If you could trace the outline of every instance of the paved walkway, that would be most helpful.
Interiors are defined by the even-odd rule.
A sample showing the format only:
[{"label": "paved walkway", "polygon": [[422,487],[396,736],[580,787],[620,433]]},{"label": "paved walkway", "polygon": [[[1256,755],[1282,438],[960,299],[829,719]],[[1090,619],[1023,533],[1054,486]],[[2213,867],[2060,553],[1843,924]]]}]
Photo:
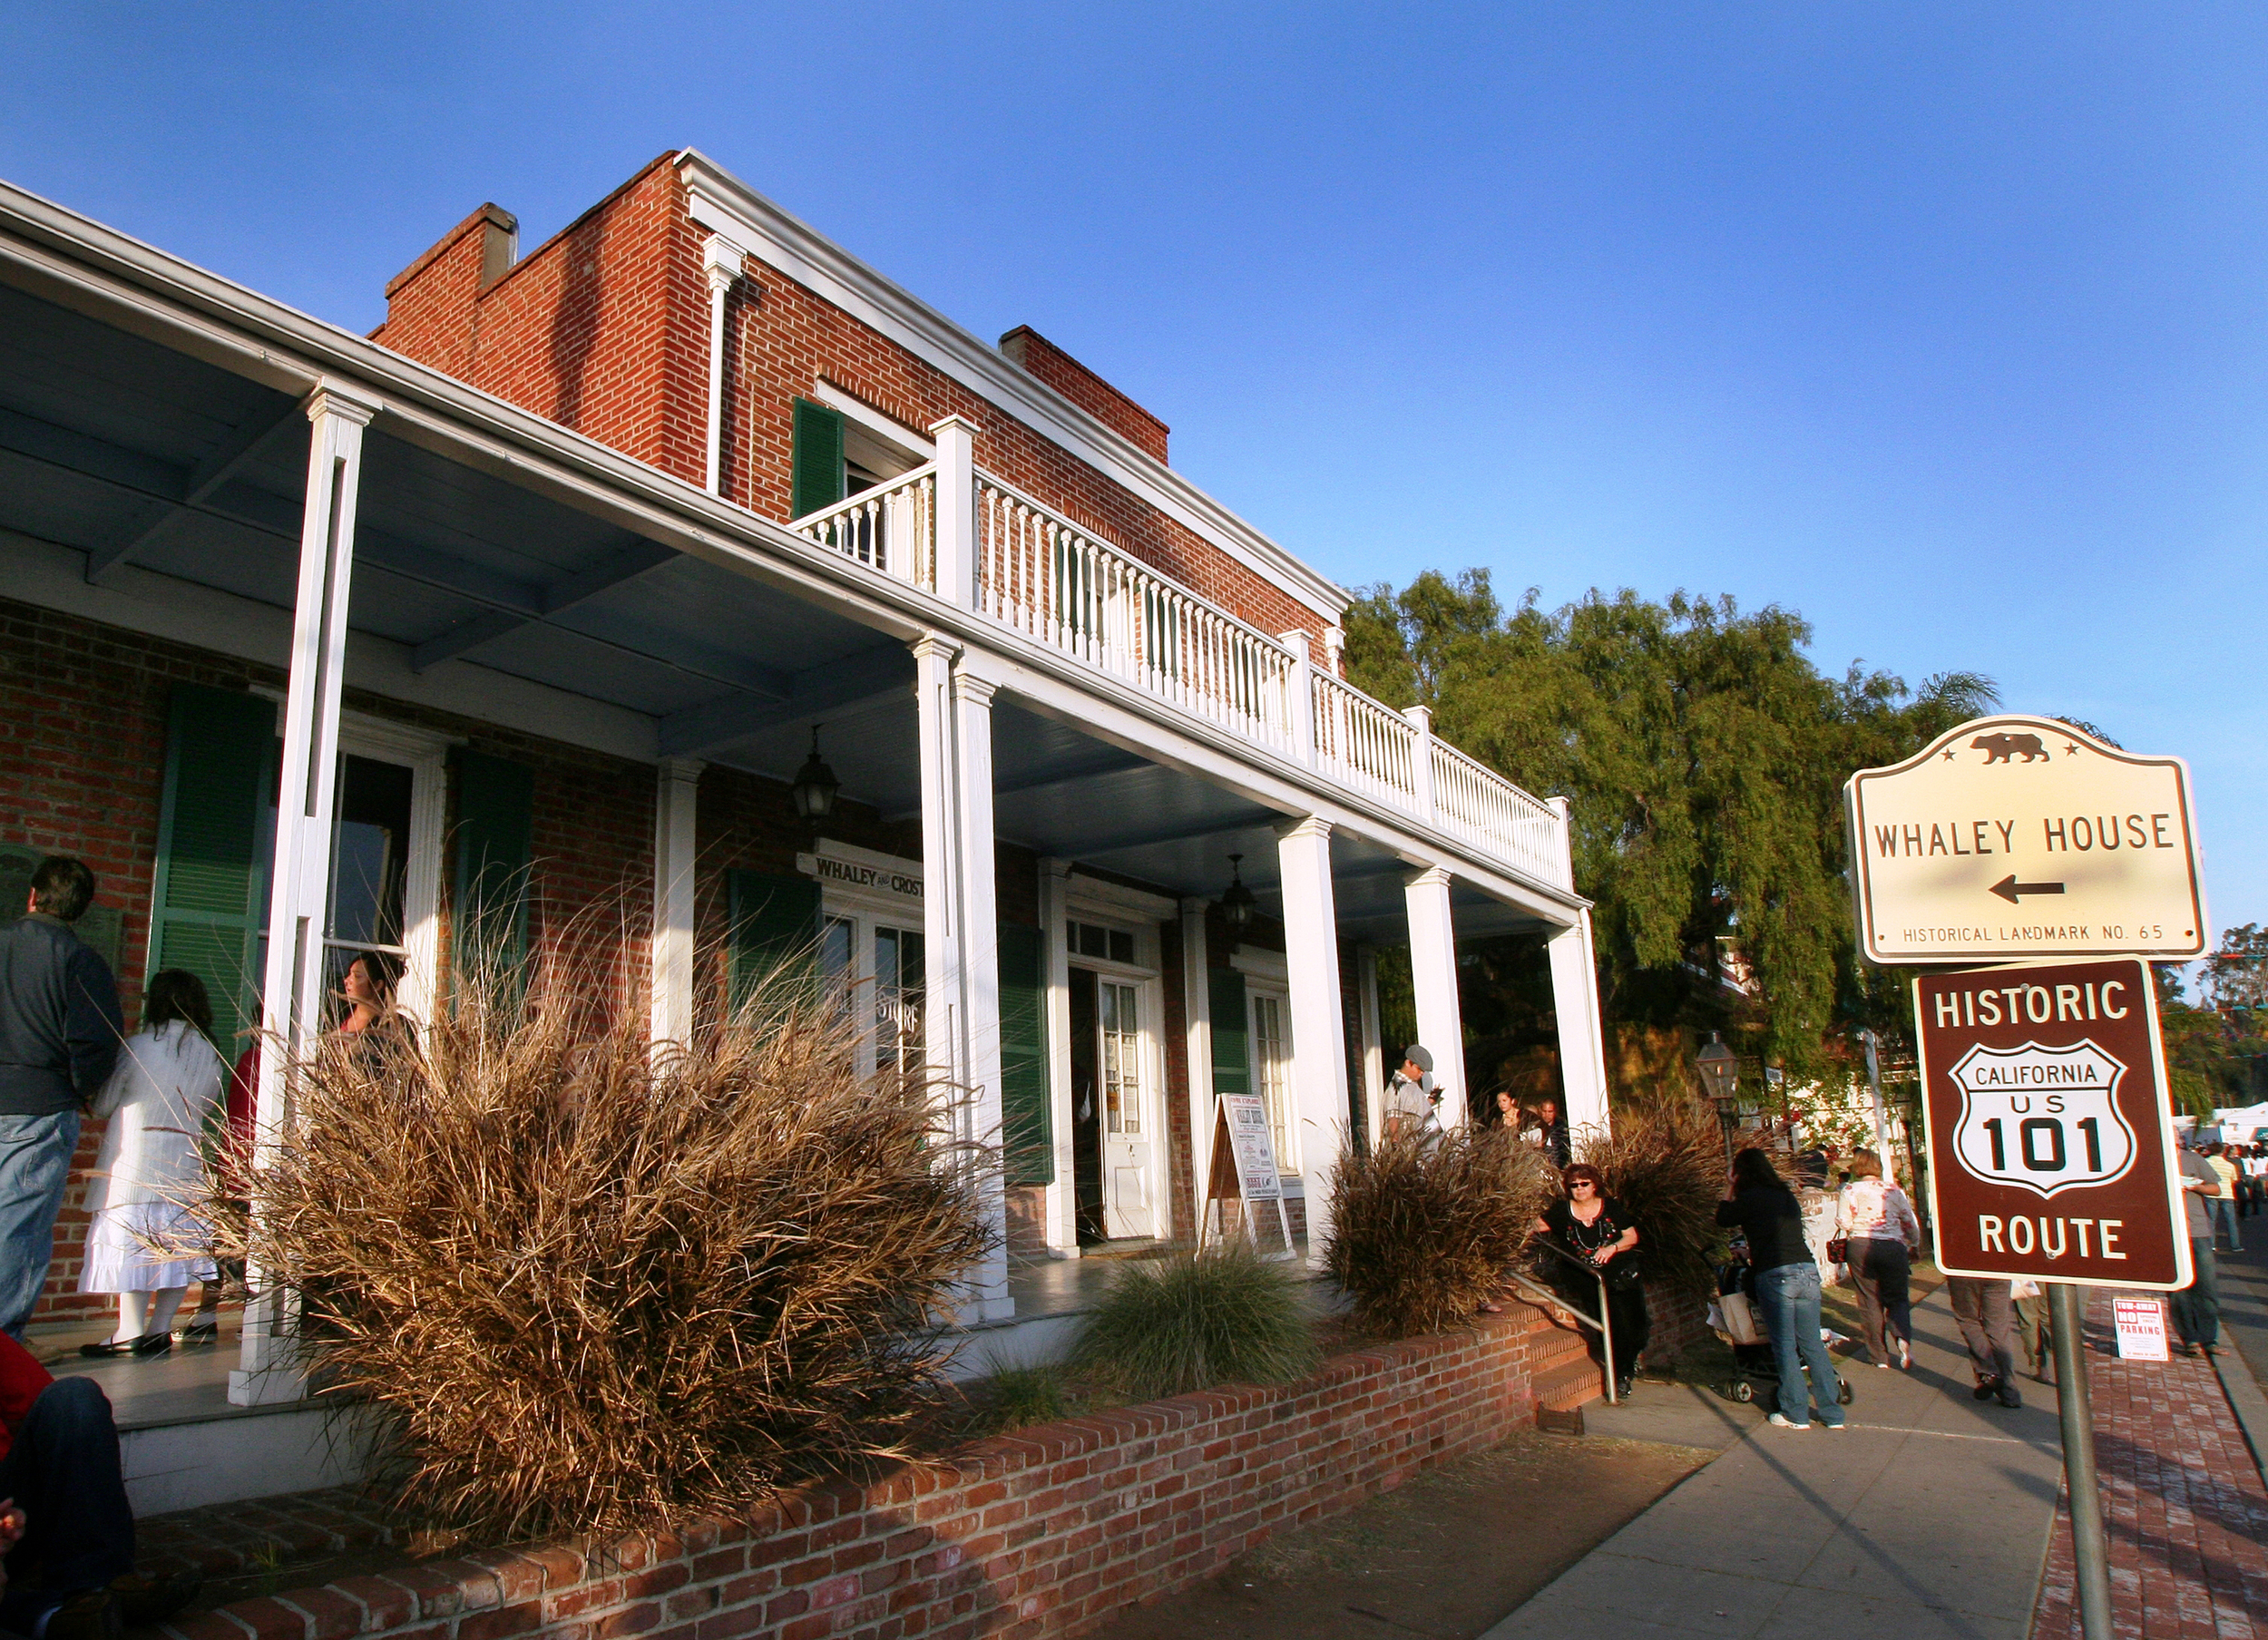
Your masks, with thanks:
[{"label": "paved walkway", "polygon": [[[2224,1348],[2217,1362],[2177,1356],[2168,1363],[2128,1362],[2116,1357],[2107,1294],[2091,1303],[2085,1326],[2098,1468],[2106,1509],[2114,1615],[2120,1635],[2143,1640],[2249,1640],[2268,1635],[2268,1490],[2251,1445],[2268,1438],[2268,1403],[2246,1372],[2244,1357]],[[2036,1640],[2077,1640],[2068,1498],[2058,1511],[2039,1602]],[[2224,1300],[2252,1284],[2241,1278],[2223,1285]]]},{"label": "paved walkway", "polygon": [[1725,1452],[1484,1635],[1481,1640],[1559,1640],[1579,1634],[1641,1640],[1647,1636],[1863,1636],[1872,1640],[2026,1640],[2061,1477],[2055,1391],[2025,1381],[2026,1407],[2013,1411],[1971,1399],[1966,1357],[1941,1288],[1916,1310],[1915,1368],[1911,1375],[1843,1362],[1856,1389],[1847,1431],[1784,1431],[1762,1424],[1763,1411],[1733,1407],[1697,1393],[1644,1385],[1628,1411],[1588,1407],[1589,1427],[1597,1433],[1725,1446]]}]

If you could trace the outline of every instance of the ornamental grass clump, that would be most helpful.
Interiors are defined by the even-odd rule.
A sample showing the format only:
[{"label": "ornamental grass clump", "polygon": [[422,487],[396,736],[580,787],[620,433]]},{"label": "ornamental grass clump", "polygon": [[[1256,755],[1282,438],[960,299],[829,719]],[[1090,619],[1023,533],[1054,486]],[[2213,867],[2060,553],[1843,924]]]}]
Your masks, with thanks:
[{"label": "ornamental grass clump", "polygon": [[1293,1381],[1313,1371],[1320,1358],[1296,1281],[1283,1265],[1263,1261],[1245,1243],[1234,1242],[1125,1264],[1102,1299],[1087,1316],[1067,1360],[1072,1372],[1119,1389],[1135,1401],[1158,1399],[1230,1382],[1266,1384]]},{"label": "ornamental grass clump", "polygon": [[934,1321],[954,1302],[957,1280],[991,1245],[979,1198],[988,1154],[953,1138],[950,1103],[919,1079],[859,1077],[841,1001],[775,982],[695,1048],[650,1050],[641,1020],[602,1020],[600,987],[544,987],[523,1007],[484,1006],[482,987],[464,987],[453,1011],[410,1030],[384,1020],[359,1038],[330,1037],[298,1075],[293,1117],[273,1165],[257,1176],[251,1245],[254,1266],[285,1272],[304,1300],[304,1358],[319,1383],[386,1413],[401,1504],[493,1539],[663,1523],[696,1513],[737,1510],[780,1483],[900,1454],[946,1359]]},{"label": "ornamental grass clump", "polygon": [[1713,1110],[1692,1098],[1674,1095],[1615,1109],[1610,1131],[1587,1128],[1578,1140],[1578,1158],[1600,1169],[1607,1196],[1619,1201],[1633,1217],[1639,1233],[1638,1260],[1648,1279],[1684,1293],[1710,1288],[1725,1235],[1714,1218],[1726,1185],[1724,1142]]},{"label": "ornamental grass clump", "polygon": [[1350,1297],[1354,1324],[1374,1336],[1397,1339],[1464,1326],[1501,1288],[1505,1270],[1519,1258],[1539,1214],[1556,1188],[1551,1168],[1541,1154],[1501,1128],[1454,1128],[1430,1143],[1388,1140],[1368,1155],[1343,1155],[1334,1182],[1325,1267]]}]

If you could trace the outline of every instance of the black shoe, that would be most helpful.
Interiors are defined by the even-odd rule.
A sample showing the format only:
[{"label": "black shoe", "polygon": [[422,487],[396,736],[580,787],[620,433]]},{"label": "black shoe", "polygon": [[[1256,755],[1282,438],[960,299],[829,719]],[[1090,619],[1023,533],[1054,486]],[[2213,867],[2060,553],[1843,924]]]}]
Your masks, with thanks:
[{"label": "black shoe", "polygon": [[107,1341],[81,1346],[79,1352],[84,1358],[99,1359],[132,1356],[146,1358],[169,1353],[172,1346],[170,1333],[160,1332],[142,1335],[128,1341]]},{"label": "black shoe", "polygon": [[220,1332],[217,1318],[209,1316],[193,1319],[181,1333],[178,1342],[182,1349],[208,1348],[218,1345]]},{"label": "black shoe", "polygon": [[1632,1380],[1626,1377],[1618,1381],[1618,1400],[1628,1401],[1632,1395]]},{"label": "black shoe", "polygon": [[34,1626],[40,1640],[122,1640],[122,1618],[118,1604],[108,1590],[97,1588],[68,1596]]},{"label": "black shoe", "polygon": [[1988,1380],[1979,1382],[1972,1391],[1972,1398],[1980,1402],[1993,1398],[1999,1388],[1999,1380]]},{"label": "black shoe", "polygon": [[2019,1409],[2023,1404],[2020,1393],[2013,1382],[2003,1379],[1998,1385],[1996,1392],[1999,1402],[2003,1408]]},{"label": "black shoe", "polygon": [[181,1568],[152,1577],[138,1573],[124,1574],[107,1586],[126,1625],[142,1626],[163,1623],[189,1604],[201,1589],[201,1578],[196,1571]]}]

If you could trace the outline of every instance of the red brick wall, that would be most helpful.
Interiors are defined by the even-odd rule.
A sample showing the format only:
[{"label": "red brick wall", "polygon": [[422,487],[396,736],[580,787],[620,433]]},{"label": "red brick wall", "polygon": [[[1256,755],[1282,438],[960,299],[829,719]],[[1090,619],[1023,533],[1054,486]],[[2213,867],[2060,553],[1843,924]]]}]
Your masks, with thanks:
[{"label": "red brick wall", "polygon": [[[484,290],[479,284],[482,212],[469,218],[389,286],[389,316],[373,339],[690,482],[705,479],[709,311],[700,250],[708,235],[691,221],[671,155],[663,155]],[[723,494],[778,522],[790,516],[793,398],[810,395],[821,376],[915,431],[955,413],[977,424],[979,464],[1271,634],[1304,627],[1320,640],[1324,618],[1165,513],[801,285],[753,259],[728,300],[728,404],[721,478]],[[1091,380],[1096,399],[1117,391],[1037,337],[1047,357],[1032,373],[1068,393],[1072,371]],[[1105,421],[1148,418],[1162,461],[1166,428],[1129,399]]]},{"label": "red brick wall", "polygon": [[1169,429],[1165,423],[1028,326],[1022,326],[1000,338],[999,349],[1040,381],[1051,387],[1161,463],[1167,463]]},{"label": "red brick wall", "polygon": [[684,193],[670,155],[662,155],[487,288],[479,288],[481,213],[477,212],[388,287],[388,320],[371,335],[380,343],[694,483],[705,478],[709,303],[699,264],[700,236],[686,213]]},{"label": "red brick wall", "polygon": [[[117,976],[129,1029],[136,1020],[146,953],[171,690],[180,681],[226,688],[284,685],[280,671],[32,606],[0,600],[0,841],[83,858],[97,875],[97,901],[122,912]],[[569,947],[572,930],[608,981],[610,1001],[643,1012],[647,971],[643,929],[650,925],[654,771],[648,766],[347,690],[348,709],[432,729],[531,766],[536,778],[531,931],[536,951],[548,956]],[[112,1298],[76,1293],[85,1235],[84,1188],[103,1124],[86,1123],[58,1226],[55,1255],[36,1322],[110,1313]],[[442,921],[445,958],[449,881],[444,869]]]},{"label": "red brick wall", "polygon": [[1274,1534],[1329,1518],[1438,1463],[1487,1448],[1534,1421],[1530,1347],[1553,1336],[1532,1310],[1518,1304],[1470,1332],[1374,1348],[1334,1359],[1313,1379],[1280,1389],[1231,1388],[1081,1418],[984,1442],[947,1463],[906,1468],[866,1486],[841,1483],[797,1491],[737,1519],[696,1521],[679,1533],[638,1534],[611,1544],[552,1545],[411,1567],[240,1603],[168,1626],[170,1640],[344,1640],[364,1635],[433,1640],[817,1640],[817,1636],[1066,1636],[1094,1628],[1129,1605],[1204,1579]]}]

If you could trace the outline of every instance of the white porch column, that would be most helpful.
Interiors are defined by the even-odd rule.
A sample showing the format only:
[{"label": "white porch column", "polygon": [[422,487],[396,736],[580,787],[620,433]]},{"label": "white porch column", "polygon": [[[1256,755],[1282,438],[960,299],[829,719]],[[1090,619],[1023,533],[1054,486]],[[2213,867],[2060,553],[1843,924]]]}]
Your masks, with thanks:
[{"label": "white porch column", "polygon": [[1368,945],[1358,948],[1358,991],[1362,1010],[1363,1075],[1364,1123],[1368,1147],[1374,1154],[1381,1141],[1383,1122],[1383,1095],[1387,1073],[1378,988],[1378,952]]},{"label": "white porch column", "polygon": [[650,1034],[653,1043],[689,1044],[692,1037],[694,989],[698,783],[705,764],[693,758],[668,758],[658,768],[655,814],[653,928],[650,947]]},{"label": "white porch column", "polygon": [[962,1036],[959,880],[960,849],[953,742],[952,663],[958,648],[933,633],[911,646],[917,663],[916,693],[924,871],[924,1027],[925,1056],[934,1075],[965,1088],[968,1070]]},{"label": "white porch column", "polygon": [[1040,907],[1045,965],[1044,999],[1054,1182],[1047,1186],[1046,1240],[1051,1255],[1069,1258],[1080,1256],[1076,1209],[1076,1157],[1072,1138],[1071,1059],[1069,966],[1066,931],[1069,862],[1050,858],[1041,861]]},{"label": "white porch column", "polygon": [[1590,915],[1586,909],[1576,922],[1557,932],[1548,942],[1567,1120],[1571,1136],[1589,1125],[1604,1128],[1609,1121],[1603,1038]]},{"label": "white porch column", "polygon": [[1179,903],[1185,1021],[1185,1058],[1191,1144],[1190,1176],[1195,1238],[1201,1239],[1205,1233],[1206,1200],[1211,1168],[1210,1146],[1214,1134],[1213,1059],[1209,1010],[1209,958],[1206,922],[1207,903],[1201,898],[1185,898]]},{"label": "white porch column", "polygon": [[[322,1030],[331,832],[338,750],[338,722],[363,434],[376,407],[327,383],[304,405],[311,428],[274,845],[268,952],[262,994],[262,1044],[252,1163],[256,1172],[272,1164],[288,1115],[290,1069],[311,1048]],[[286,1339],[277,1336],[281,1309],[271,1272],[256,1268],[248,1274],[256,1296],[245,1313],[240,1365],[230,1376],[229,1400],[240,1406],[299,1399],[306,1391]]]},{"label": "white porch column", "polygon": [[721,238],[713,235],[704,245],[703,264],[709,295],[710,322],[705,489],[713,494],[720,493],[727,330],[727,296],[732,285],[742,276],[743,259],[741,249]]},{"label": "white porch column", "polygon": [[[957,415],[933,424],[930,430],[935,441],[935,594],[962,609],[976,608],[977,556],[976,506],[973,458],[974,425]],[[923,579],[917,568],[914,578],[917,585]]]},{"label": "white porch column", "polygon": [[1464,1059],[1449,872],[1438,866],[1413,874],[1404,883],[1418,1040],[1433,1055],[1435,1080],[1442,1094],[1437,1115],[1444,1128],[1461,1125],[1469,1118],[1468,1081]]},{"label": "white porch column", "polygon": [[1294,1101],[1298,1121],[1298,1157],[1305,1196],[1309,1263],[1319,1267],[1329,1225],[1329,1199],[1348,1118],[1347,1074],[1334,892],[1329,853],[1330,823],[1310,816],[1278,832],[1278,844],[1292,1025]]},{"label": "white porch column", "polygon": [[[998,932],[991,704],[998,684],[975,669],[972,653],[963,650],[953,669],[952,682],[957,821],[963,1037],[973,1137],[997,1147],[1003,1140]],[[1004,1185],[999,1169],[988,1169],[982,1178],[985,1209],[997,1240],[971,1281],[975,1303],[966,1319],[993,1322],[1013,1315],[1013,1303],[1007,1292]]]}]

